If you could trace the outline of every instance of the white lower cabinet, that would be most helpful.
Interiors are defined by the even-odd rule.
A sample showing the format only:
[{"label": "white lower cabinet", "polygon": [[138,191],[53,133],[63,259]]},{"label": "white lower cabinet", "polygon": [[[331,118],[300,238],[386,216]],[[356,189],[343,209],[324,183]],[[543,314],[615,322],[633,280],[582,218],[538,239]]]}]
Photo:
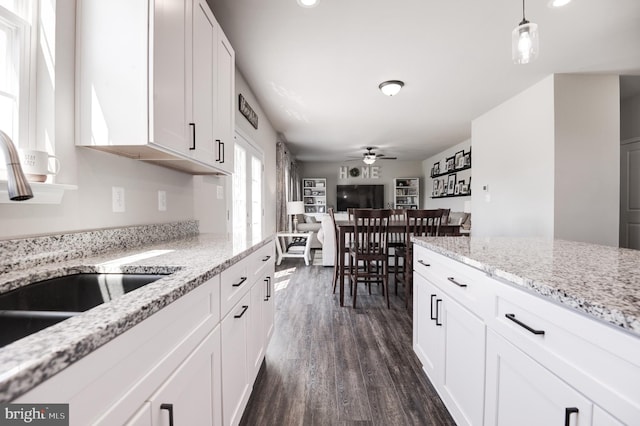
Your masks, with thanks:
[{"label": "white lower cabinet", "polygon": [[555,375],[541,366],[526,354],[515,347],[493,331],[489,331],[487,342],[487,373],[485,425],[505,426],[518,425],[524,426],[555,425],[592,425],[592,405],[590,401]]},{"label": "white lower cabinet", "polygon": [[214,398],[214,383],[220,382],[220,328],[218,325],[155,393],[148,400],[126,425],[134,426],[151,425],[155,426],[177,424],[200,425],[205,426],[221,424],[221,411]]},{"label": "white lower cabinet", "polygon": [[247,347],[249,328],[249,311],[251,303],[251,293],[245,295],[224,319],[221,324],[222,330],[222,379],[223,401],[223,421],[225,425],[234,425],[239,423],[251,391],[249,383],[249,377],[247,357]]},{"label": "white lower cabinet", "polygon": [[414,349],[423,363],[424,369],[452,414],[458,425],[474,425],[482,423],[483,412],[485,331],[485,324],[468,310],[457,303],[427,279],[419,274],[414,274]]},{"label": "white lower cabinet", "polygon": [[528,425],[603,426],[640,425],[640,339],[529,292],[489,276],[480,271],[420,246],[414,246],[414,265],[413,348],[427,375],[458,425],[512,426]]}]

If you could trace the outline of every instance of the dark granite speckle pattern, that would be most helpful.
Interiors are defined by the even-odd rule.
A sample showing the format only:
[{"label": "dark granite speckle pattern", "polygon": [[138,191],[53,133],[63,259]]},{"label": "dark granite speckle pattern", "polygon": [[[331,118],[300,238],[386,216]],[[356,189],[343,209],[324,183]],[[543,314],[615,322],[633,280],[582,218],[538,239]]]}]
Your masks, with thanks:
[{"label": "dark granite speckle pattern", "polygon": [[[72,234],[74,241],[70,243],[69,236],[49,236],[42,239],[0,241],[4,272],[0,274],[0,293],[40,280],[78,272],[120,272],[161,274],[172,273],[166,277],[4,347],[0,349],[0,402],[9,402],[119,335],[263,246],[273,243],[273,236],[257,242],[234,243],[223,236],[208,234],[197,234],[197,222],[180,222],[174,224],[156,225],[107,230],[108,242],[95,240],[104,237],[103,231]],[[62,240],[68,251],[60,247],[47,256],[43,247],[59,246]],[[16,256],[9,256],[6,250],[13,250]],[[24,264],[14,258],[24,257]],[[16,268],[6,268],[13,264]]]},{"label": "dark granite speckle pattern", "polygon": [[562,240],[503,238],[418,237],[411,240],[416,244],[471,266],[510,283],[526,288],[598,319],[622,328],[640,337],[640,251]]}]

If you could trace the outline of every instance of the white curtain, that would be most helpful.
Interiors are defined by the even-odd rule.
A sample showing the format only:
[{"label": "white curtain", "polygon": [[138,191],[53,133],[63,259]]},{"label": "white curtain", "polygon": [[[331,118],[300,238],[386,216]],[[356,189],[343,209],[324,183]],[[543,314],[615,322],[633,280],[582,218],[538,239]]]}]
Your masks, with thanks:
[{"label": "white curtain", "polygon": [[277,202],[276,209],[277,231],[287,231],[290,220],[286,211],[286,205],[287,201],[296,201],[301,200],[301,183],[297,165],[294,158],[290,153],[286,145],[283,141],[277,141],[277,158],[276,162],[277,168]]}]

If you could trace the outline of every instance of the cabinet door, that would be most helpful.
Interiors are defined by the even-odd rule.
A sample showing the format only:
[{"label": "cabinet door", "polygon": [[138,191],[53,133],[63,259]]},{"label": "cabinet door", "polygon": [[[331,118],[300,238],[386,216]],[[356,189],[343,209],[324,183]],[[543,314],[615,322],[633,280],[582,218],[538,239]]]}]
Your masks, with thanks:
[{"label": "cabinet door", "polygon": [[616,419],[607,412],[598,406],[594,406],[593,417],[593,426],[623,426],[624,424]]},{"label": "cabinet door", "polygon": [[442,299],[438,294],[436,288],[425,278],[414,271],[413,282],[414,280],[413,335],[413,340],[414,350],[422,363],[424,371],[434,384],[440,383],[442,367],[444,360],[444,348],[443,341],[444,337],[441,319]]},{"label": "cabinet door", "polygon": [[250,308],[248,313],[249,317],[249,327],[247,351],[249,382],[252,386],[256,377],[265,353],[265,341],[263,319],[263,309],[266,299],[266,286],[267,280],[264,275],[256,281],[251,289],[251,301]]},{"label": "cabinet door", "polygon": [[193,0],[192,21],[192,120],[190,124],[192,135],[192,144],[189,148],[191,156],[208,164],[214,164],[214,142],[213,138],[214,120],[214,106],[216,77],[215,73],[216,55],[217,24],[205,0]]},{"label": "cabinet door", "polygon": [[[522,426],[557,425],[567,424],[571,425],[588,426],[592,424],[591,414],[592,403],[552,373],[544,368],[493,331],[487,333],[487,363],[485,421],[486,426],[505,426],[518,425]],[[565,423],[566,416],[569,415],[569,422]]]},{"label": "cabinet door", "polygon": [[222,30],[219,30],[217,40],[217,80],[216,93],[217,107],[216,116],[217,118],[214,133],[216,141],[215,152],[215,163],[218,167],[227,172],[232,173],[234,168],[234,141],[233,137],[235,129],[234,98],[235,100],[235,55],[234,51]]},{"label": "cabinet door", "polygon": [[439,314],[444,330],[445,361],[443,367],[441,396],[458,425],[481,425],[483,420],[484,399],[485,363],[485,338],[486,328],[483,322],[468,310],[448,297],[445,297]]},{"label": "cabinet door", "polygon": [[151,409],[151,403],[147,402],[127,421],[126,426],[152,426]]},{"label": "cabinet door", "polygon": [[213,377],[212,354],[219,349],[220,330],[216,327],[190,355],[150,399],[153,424],[157,426],[173,424],[182,425],[214,425],[212,404],[213,398]]},{"label": "cabinet door", "polygon": [[251,388],[248,382],[247,355],[248,321],[249,316],[247,312],[251,303],[251,293],[244,296],[222,321],[222,380],[223,402],[223,424],[228,425],[234,425],[239,423],[250,394]]},{"label": "cabinet door", "polygon": [[150,112],[150,141],[162,146],[183,154],[187,153],[191,138],[188,127],[187,105],[188,101],[187,90],[187,49],[185,25],[185,21],[187,10],[187,3],[182,0],[154,0],[153,5],[153,40],[151,56],[152,67],[149,71],[151,95],[149,108]]},{"label": "cabinet door", "polygon": [[[267,275],[266,280],[267,295],[266,299],[263,303],[263,319],[265,342],[265,353],[274,331],[275,327],[274,319],[275,321],[275,302],[274,279],[274,275],[273,266],[271,266],[271,271]],[[272,261],[270,265],[274,265]]]}]

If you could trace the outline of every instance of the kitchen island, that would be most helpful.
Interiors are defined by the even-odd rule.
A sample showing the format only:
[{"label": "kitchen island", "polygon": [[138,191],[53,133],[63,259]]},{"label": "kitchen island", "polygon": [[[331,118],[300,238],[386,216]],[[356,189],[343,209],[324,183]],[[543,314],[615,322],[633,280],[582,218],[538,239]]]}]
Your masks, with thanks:
[{"label": "kitchen island", "polygon": [[[137,331],[165,317],[162,327],[154,332],[161,338],[163,333],[169,338],[173,324],[179,324],[194,311],[193,329],[183,329],[184,343],[192,339],[194,346],[214,329],[217,334],[210,338],[212,345],[224,343],[224,320],[246,307],[250,286],[256,295],[254,300],[272,301],[274,252],[273,237],[257,241],[232,241],[221,235],[198,234],[196,222],[177,223],[91,231],[72,234],[36,237],[19,240],[0,241],[1,253],[0,294],[36,281],[77,273],[118,273],[171,274],[161,279],[17,341],[0,349],[0,401],[5,402],[22,402],[21,395],[29,396],[34,389],[45,388],[49,380],[73,375],[67,372],[87,365],[99,356],[94,354],[111,352],[107,358],[122,356],[122,348],[130,348],[133,353],[141,339],[152,341],[151,336]],[[259,364],[253,372],[245,374],[247,383],[229,411],[234,416],[241,416],[253,379],[264,356],[264,346],[260,347],[255,361],[247,355],[247,369],[253,363]],[[273,312],[265,310],[254,318],[260,328]],[[273,329],[260,329],[258,334],[265,347]],[[138,333],[134,340],[114,351],[118,342],[124,342],[131,333]],[[29,400],[34,403],[70,402],[61,396],[59,400]],[[190,298],[192,302],[179,312],[177,307]],[[252,333],[251,323],[242,324],[245,333]],[[73,415],[74,407],[71,402],[72,424],[80,417]],[[201,317],[194,316],[200,303],[202,308]],[[253,343],[235,342],[249,348]],[[220,380],[221,371],[215,371],[215,379]],[[171,347],[166,354],[172,354],[177,350]],[[173,308],[175,317],[166,316]],[[150,357],[145,363],[151,364],[154,358]],[[242,318],[252,318],[251,312]],[[122,389],[118,392],[128,392],[132,389]],[[191,337],[199,332],[199,338]]]},{"label": "kitchen island", "polygon": [[613,425],[634,424],[640,417],[640,393],[637,386],[640,380],[640,251],[558,240],[499,238],[441,238],[414,238],[414,349],[427,374],[458,424],[510,425],[569,424],[592,425]]}]

